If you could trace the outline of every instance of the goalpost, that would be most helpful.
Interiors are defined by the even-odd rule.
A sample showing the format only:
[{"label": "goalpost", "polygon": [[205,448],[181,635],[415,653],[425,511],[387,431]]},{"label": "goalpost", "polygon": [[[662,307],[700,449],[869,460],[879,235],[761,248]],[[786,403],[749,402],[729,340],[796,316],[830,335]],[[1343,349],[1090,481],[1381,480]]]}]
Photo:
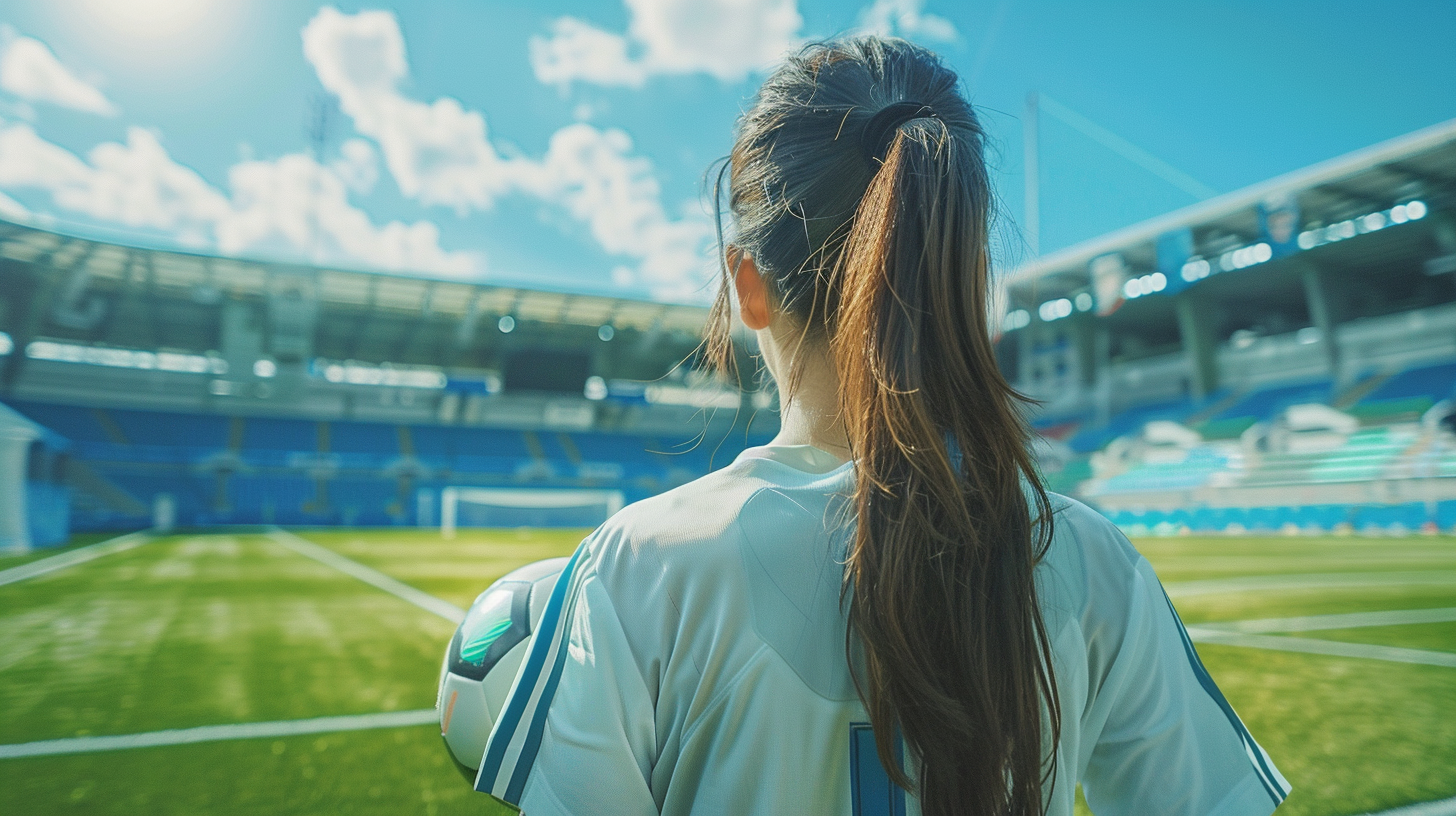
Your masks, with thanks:
[{"label": "goalpost", "polygon": [[444,538],[453,538],[458,527],[596,526],[620,510],[625,505],[625,496],[621,490],[496,488],[450,486],[441,489],[441,533]]}]

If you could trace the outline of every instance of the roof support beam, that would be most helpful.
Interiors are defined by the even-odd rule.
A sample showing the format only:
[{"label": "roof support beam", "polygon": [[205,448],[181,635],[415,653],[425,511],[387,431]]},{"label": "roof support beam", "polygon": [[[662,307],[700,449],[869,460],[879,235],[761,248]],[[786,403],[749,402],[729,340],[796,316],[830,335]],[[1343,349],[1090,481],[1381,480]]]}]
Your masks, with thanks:
[{"label": "roof support beam", "polygon": [[1196,290],[1185,290],[1174,296],[1176,313],[1184,352],[1191,377],[1193,396],[1197,399],[1205,399],[1219,387],[1219,375],[1211,310],[1204,307]]},{"label": "roof support beam", "polygon": [[1314,327],[1319,331],[1321,348],[1336,392],[1341,392],[1353,383],[1353,372],[1346,372],[1342,364],[1337,334],[1338,330],[1329,295],[1326,278],[1321,275],[1318,268],[1304,259],[1299,259],[1294,262],[1297,266],[1306,299],[1307,309]]}]

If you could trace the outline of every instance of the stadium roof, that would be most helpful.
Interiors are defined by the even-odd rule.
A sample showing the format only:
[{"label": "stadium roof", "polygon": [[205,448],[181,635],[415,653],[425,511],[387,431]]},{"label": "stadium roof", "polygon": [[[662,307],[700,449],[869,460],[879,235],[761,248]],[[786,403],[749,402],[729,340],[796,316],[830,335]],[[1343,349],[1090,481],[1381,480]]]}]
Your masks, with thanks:
[{"label": "stadium roof", "polygon": [[[307,265],[211,256],[82,238],[32,226],[0,221],[0,343],[28,350],[33,340],[55,341],[105,349],[234,355],[246,353],[237,338],[238,313],[262,335],[254,354],[271,355],[280,362],[309,359],[443,367],[454,370],[500,370],[507,358],[531,348],[590,355],[603,376],[647,380],[662,376],[696,353],[709,310],[703,307]],[[745,354],[753,347],[753,338],[741,331],[734,334]],[[20,355],[1,369],[13,380]]]},{"label": "stadium roof", "polygon": [[1290,196],[1297,200],[1303,229],[1321,227],[1387,208],[1406,200],[1456,194],[1456,123],[1454,119],[1136,224],[1036,259],[1009,273],[1001,282],[1018,306],[1034,305],[1038,300],[1066,296],[1089,285],[1089,264],[1098,257],[1117,252],[1133,274],[1156,269],[1156,243],[1160,236],[1185,228],[1193,230],[1195,252],[1208,259],[1236,247],[1261,241],[1258,207],[1261,202]]},{"label": "stadium roof", "polygon": [[396,274],[241,259],[136,247],[87,239],[0,220],[0,258],[41,265],[59,273],[83,273],[93,281],[143,282],[153,291],[183,292],[201,301],[225,295],[263,296],[277,286],[306,286],[321,305],[334,304],[403,313],[430,313],[463,317],[470,313],[512,315],[519,319],[596,327],[607,323],[620,328],[699,330],[706,318],[707,308],[618,298],[433,279]]}]

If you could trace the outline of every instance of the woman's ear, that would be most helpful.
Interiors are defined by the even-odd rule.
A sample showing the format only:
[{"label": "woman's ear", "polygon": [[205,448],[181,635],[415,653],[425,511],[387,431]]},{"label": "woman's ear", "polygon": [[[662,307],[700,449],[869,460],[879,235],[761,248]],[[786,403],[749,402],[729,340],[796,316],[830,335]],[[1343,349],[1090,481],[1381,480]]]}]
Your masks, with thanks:
[{"label": "woman's ear", "polygon": [[757,331],[767,328],[770,322],[770,313],[767,288],[758,271],[753,256],[736,246],[729,246],[725,252],[725,259],[729,270],[732,275],[738,299],[740,316],[744,324],[751,330]]}]

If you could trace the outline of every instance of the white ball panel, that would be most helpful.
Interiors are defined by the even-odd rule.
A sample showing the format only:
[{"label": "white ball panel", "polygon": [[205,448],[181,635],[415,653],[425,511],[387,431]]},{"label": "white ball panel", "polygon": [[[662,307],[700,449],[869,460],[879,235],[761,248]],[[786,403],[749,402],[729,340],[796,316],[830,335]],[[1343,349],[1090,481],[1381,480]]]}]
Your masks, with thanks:
[{"label": "white ball panel", "polygon": [[[452,754],[463,764],[469,767],[478,767],[493,723],[493,719],[482,683],[449,673],[444,682],[441,695],[442,732]],[[445,716],[448,712],[448,724]]]}]

